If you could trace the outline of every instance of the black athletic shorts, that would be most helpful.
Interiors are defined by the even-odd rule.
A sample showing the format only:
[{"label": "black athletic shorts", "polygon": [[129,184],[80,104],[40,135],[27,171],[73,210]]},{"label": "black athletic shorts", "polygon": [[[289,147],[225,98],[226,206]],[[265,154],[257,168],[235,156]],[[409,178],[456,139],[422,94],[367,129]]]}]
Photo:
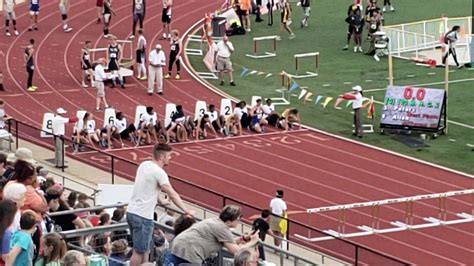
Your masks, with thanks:
[{"label": "black athletic shorts", "polygon": [[168,25],[171,21],[171,15],[168,15],[167,12],[167,8],[163,8],[162,15],[162,22],[164,23],[168,23]]}]

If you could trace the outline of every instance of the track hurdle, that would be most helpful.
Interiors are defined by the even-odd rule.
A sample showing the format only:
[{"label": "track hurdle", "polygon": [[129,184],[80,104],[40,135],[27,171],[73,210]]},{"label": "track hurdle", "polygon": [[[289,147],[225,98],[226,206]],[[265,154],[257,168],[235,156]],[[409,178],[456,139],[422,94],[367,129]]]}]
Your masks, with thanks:
[{"label": "track hurdle", "polygon": [[[277,40],[278,36],[263,36],[261,37],[254,37],[253,40],[253,48],[254,46],[253,54],[246,54],[247,57],[250,57],[256,59],[272,57],[276,56],[277,42]],[[261,54],[258,53],[258,42],[260,41],[264,41],[267,40],[273,40],[273,52],[265,52]]]},{"label": "track hurdle", "polygon": [[[295,54],[294,56],[295,62],[295,66],[296,74],[290,74],[291,77],[297,79],[315,77],[316,77],[320,74],[318,74],[320,66],[320,56],[319,52],[310,52],[312,53]],[[312,71],[306,71],[300,75],[301,70],[300,61],[306,58],[314,58],[314,72]]]},{"label": "track hurdle", "polygon": [[281,97],[277,97],[271,98],[272,101],[274,105],[289,105],[291,96],[289,92],[289,90],[292,84],[292,79],[290,75],[289,75],[285,72],[281,72],[280,75],[281,84],[281,88],[276,90],[276,91],[281,93]]}]

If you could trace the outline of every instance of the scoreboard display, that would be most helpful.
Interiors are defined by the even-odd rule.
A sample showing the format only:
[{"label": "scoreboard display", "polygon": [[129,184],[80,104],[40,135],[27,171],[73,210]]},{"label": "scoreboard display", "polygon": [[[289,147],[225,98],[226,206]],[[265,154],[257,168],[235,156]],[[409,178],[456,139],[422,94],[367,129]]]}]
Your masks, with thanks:
[{"label": "scoreboard display", "polygon": [[440,121],[443,113],[445,101],[445,92],[443,89],[421,88],[406,86],[388,86],[386,90],[385,98],[381,116],[381,128],[422,129],[437,131],[439,129]]}]

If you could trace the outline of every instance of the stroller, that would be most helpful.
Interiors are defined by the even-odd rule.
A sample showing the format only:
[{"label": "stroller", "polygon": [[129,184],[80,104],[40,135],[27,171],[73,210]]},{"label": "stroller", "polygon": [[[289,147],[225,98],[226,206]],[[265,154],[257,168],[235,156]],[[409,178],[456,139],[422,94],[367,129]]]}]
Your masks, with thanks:
[{"label": "stroller", "polygon": [[380,61],[380,57],[382,57],[388,55],[389,51],[388,50],[389,38],[387,37],[385,32],[381,31],[376,31],[378,32],[373,33],[374,43],[374,56],[373,56],[376,61]]}]

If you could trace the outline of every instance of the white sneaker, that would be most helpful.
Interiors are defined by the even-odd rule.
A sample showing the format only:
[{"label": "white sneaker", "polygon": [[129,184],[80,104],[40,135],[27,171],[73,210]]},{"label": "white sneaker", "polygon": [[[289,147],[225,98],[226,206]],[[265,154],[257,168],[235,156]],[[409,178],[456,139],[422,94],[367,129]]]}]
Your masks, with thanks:
[{"label": "white sneaker", "polygon": [[73,29],[70,27],[66,28],[64,30],[65,33],[71,32]]},{"label": "white sneaker", "polygon": [[375,53],[374,58],[378,63],[380,60],[380,59]]},{"label": "white sneaker", "polygon": [[296,37],[295,34],[291,34],[289,37],[290,40],[294,39]]},{"label": "white sneaker", "polygon": [[20,33],[16,30],[15,29],[14,33],[17,37],[19,34]]},{"label": "white sneaker", "polygon": [[84,83],[82,83],[82,87],[84,88],[88,88],[88,85]]},{"label": "white sneaker", "polygon": [[363,50],[361,46],[358,46],[358,50],[359,52],[363,52]]},{"label": "white sneaker", "polygon": [[354,52],[357,53],[358,47],[356,46],[354,46]]},{"label": "white sneaker", "polygon": [[248,28],[247,27],[246,32],[251,32],[251,30],[252,29]]},{"label": "white sneaker", "polygon": [[396,9],[392,6],[390,6],[390,11],[394,12],[395,10]]},{"label": "white sneaker", "polygon": [[134,39],[135,37],[136,36],[132,35],[128,38],[130,39]]},{"label": "white sneaker", "polygon": [[11,36],[11,33],[10,32],[6,32],[6,36]]},{"label": "white sneaker", "polygon": [[386,7],[384,6],[382,10],[382,12],[386,12]]}]

